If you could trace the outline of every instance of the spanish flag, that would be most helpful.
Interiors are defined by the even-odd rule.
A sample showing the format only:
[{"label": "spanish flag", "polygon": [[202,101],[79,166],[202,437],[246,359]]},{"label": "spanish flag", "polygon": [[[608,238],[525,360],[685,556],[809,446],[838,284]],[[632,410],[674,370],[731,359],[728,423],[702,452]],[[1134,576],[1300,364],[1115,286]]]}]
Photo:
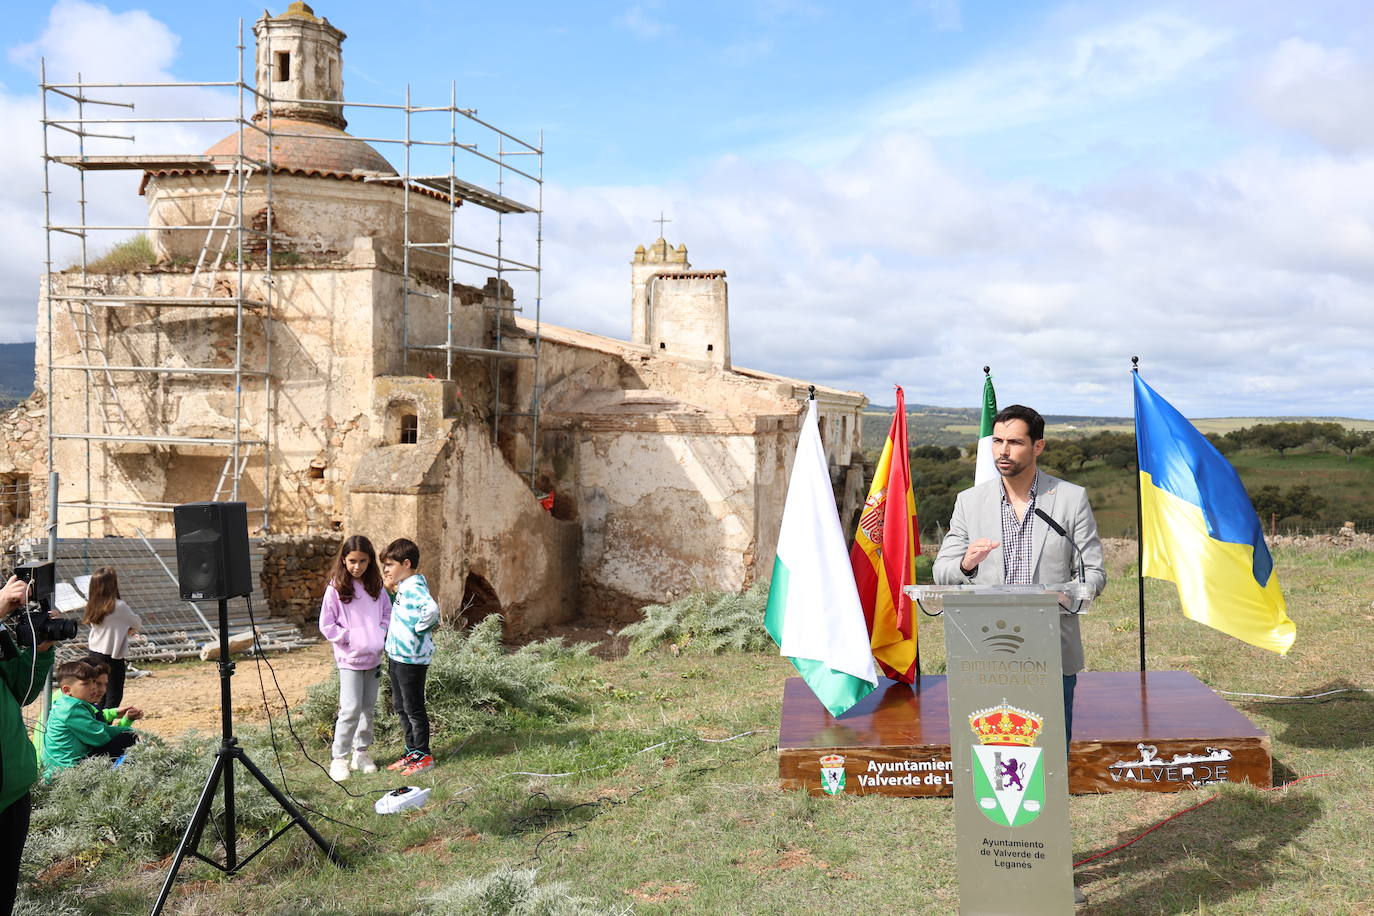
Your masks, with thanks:
[{"label": "spanish flag", "polygon": [[1136,372],[1134,376],[1135,417],[1141,501],[1141,574],[1175,582],[1185,616],[1256,646],[1285,654],[1294,642],[1296,629],[1286,612],[1286,606],[1258,518],[1238,475],[1224,457],[1175,409],[1147,385]]},{"label": "spanish flag", "polygon": [[918,653],[918,637],[911,601],[902,590],[915,582],[915,558],[920,552],[916,507],[910,478],[904,392],[897,386],[895,414],[856,531],[849,556],[869,632],[872,651],[885,675],[911,684],[915,681]]}]

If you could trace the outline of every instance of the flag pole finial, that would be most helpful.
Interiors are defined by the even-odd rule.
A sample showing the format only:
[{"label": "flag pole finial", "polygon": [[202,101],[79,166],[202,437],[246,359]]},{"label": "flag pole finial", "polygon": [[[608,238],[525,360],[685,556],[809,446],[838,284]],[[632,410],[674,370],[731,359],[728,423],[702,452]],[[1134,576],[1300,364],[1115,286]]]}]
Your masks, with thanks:
[{"label": "flag pole finial", "polygon": [[815,395],[816,389],[814,385],[808,385],[808,401],[815,401]]},{"label": "flag pole finial", "polygon": [[1132,367],[1131,372],[1138,372],[1138,368],[1139,356],[1132,356],[1131,359]]}]

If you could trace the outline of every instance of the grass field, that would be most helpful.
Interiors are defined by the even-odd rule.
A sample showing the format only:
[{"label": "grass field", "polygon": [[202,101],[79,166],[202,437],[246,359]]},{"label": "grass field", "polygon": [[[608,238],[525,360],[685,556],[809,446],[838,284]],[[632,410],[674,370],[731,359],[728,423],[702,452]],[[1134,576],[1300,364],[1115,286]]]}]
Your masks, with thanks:
[{"label": "grass field", "polygon": [[[251,754],[315,811],[314,824],[339,843],[351,866],[336,871],[296,830],[228,880],[195,862],[186,867],[167,912],[187,914],[509,912],[498,907],[460,909],[425,900],[456,882],[512,868],[538,868],[538,882],[591,901],[587,908],[539,909],[541,913],[734,914],[884,913],[951,914],[958,908],[950,800],[844,796],[815,798],[777,788],[776,742],[781,686],[791,666],[771,654],[696,655],[660,652],[611,660],[566,658],[555,676],[585,703],[562,721],[532,719],[501,731],[474,730],[442,749],[439,767],[412,780],[435,791],[423,810],[388,818],[371,813],[373,796],[353,798],[331,783],[278,733],[282,770],[261,735],[251,738]],[[1367,646],[1374,644],[1374,553],[1330,548],[1282,548],[1275,557],[1299,640],[1286,658],[1254,649],[1181,617],[1170,585],[1149,583],[1149,667],[1189,670],[1217,689],[1289,696],[1349,688],[1317,701],[1234,698],[1238,707],[1273,735],[1277,777],[1292,786],[1269,793],[1232,785],[1172,795],[1122,794],[1076,797],[1072,803],[1075,861],[1112,849],[1198,803],[1217,799],[1079,870],[1092,914],[1367,914],[1374,911],[1374,866],[1368,853],[1374,804],[1374,701]],[[110,914],[147,912],[167,866],[159,855],[130,856],[95,837],[86,851],[57,862],[26,862],[25,880],[46,869],[20,912]],[[1109,550],[1111,583],[1083,628],[1091,668],[1133,670],[1138,650],[1132,544]],[[940,622],[922,619],[923,666],[938,671],[943,663]],[[347,781],[351,792],[390,788],[398,779],[382,774]],[[238,703],[258,691],[251,662],[239,663]],[[321,760],[329,753],[313,733],[307,747]]]}]

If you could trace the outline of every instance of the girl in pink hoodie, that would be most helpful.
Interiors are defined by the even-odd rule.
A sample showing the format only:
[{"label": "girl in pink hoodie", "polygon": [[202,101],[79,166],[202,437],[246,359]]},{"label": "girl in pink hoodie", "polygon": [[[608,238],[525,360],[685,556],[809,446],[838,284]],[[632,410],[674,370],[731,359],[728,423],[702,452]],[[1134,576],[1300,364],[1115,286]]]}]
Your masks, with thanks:
[{"label": "girl in pink hoodie", "polygon": [[391,601],[383,585],[373,545],[366,537],[355,535],[344,540],[324,594],[319,622],[320,633],[332,644],[340,676],[339,706],[329,774],[336,782],[347,779],[351,770],[372,773],[378,769],[367,750],[373,740],[373,719],[380,678],[380,661],[391,616]]}]

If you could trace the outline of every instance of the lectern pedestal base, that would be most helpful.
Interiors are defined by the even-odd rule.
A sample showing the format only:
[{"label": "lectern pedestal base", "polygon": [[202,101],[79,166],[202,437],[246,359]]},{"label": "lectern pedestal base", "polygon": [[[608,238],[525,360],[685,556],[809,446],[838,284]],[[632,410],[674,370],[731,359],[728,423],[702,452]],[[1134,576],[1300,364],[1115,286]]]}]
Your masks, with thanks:
[{"label": "lectern pedestal base", "polygon": [[[1272,786],[1271,737],[1195,677],[1183,671],[1085,672],[1079,675],[1074,711],[1074,734],[1069,753],[1069,791],[1075,794],[1132,791],[1172,792],[1220,782],[1246,782],[1259,787]],[[799,677],[786,680],[779,745],[779,770],[782,788],[806,788],[815,795],[838,792],[908,796],[950,796],[952,791],[946,685],[944,676],[922,676],[918,688],[882,678],[877,689],[839,720],[828,715]],[[831,772],[822,776],[822,756]]]}]

